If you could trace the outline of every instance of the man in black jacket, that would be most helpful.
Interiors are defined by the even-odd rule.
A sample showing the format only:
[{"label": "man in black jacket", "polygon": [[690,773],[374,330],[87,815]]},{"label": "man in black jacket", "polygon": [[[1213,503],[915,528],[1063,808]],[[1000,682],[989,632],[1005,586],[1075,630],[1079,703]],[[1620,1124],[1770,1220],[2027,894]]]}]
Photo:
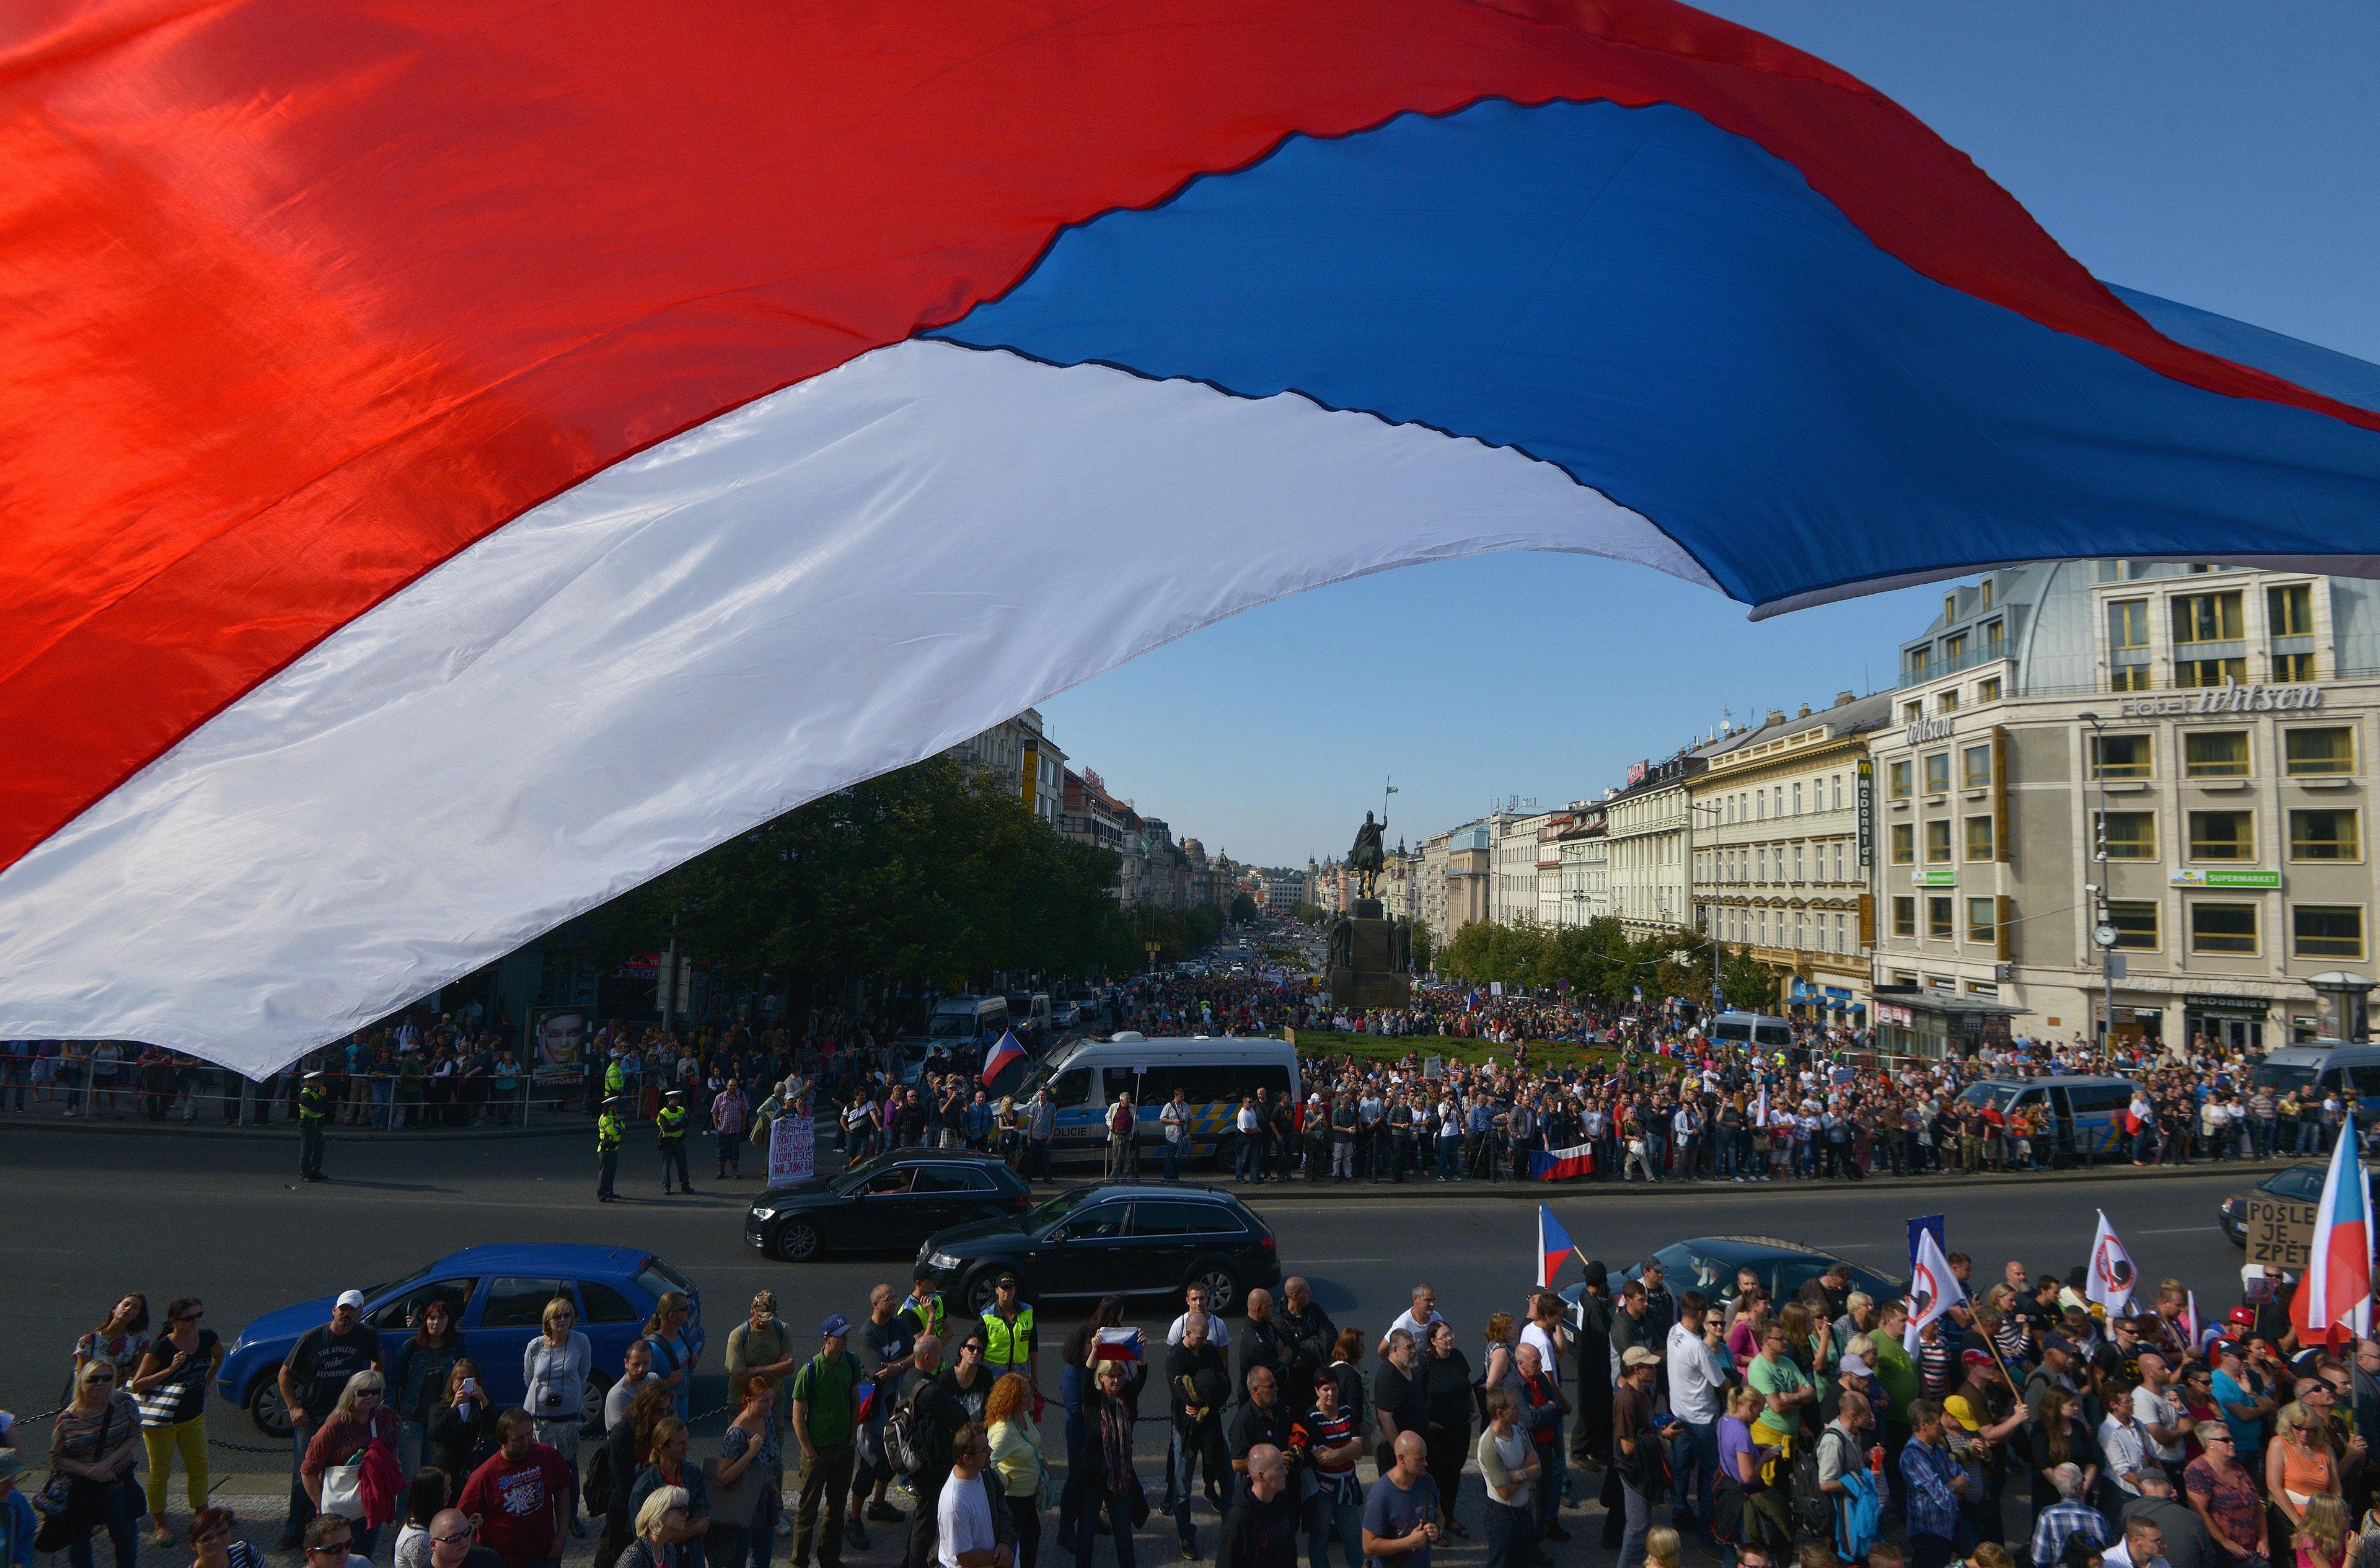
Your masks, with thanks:
[{"label": "man in black jacket", "polygon": [[1283,1282],[1282,1300],[1275,1314],[1282,1350],[1283,1400],[1293,1409],[1302,1411],[1312,1408],[1315,1380],[1335,1355],[1337,1330],[1330,1317],[1316,1303],[1306,1279],[1292,1276]]},{"label": "man in black jacket", "polygon": [[917,1416],[912,1430],[923,1452],[924,1466],[912,1477],[917,1501],[905,1553],[905,1568],[930,1568],[935,1562],[938,1532],[937,1513],[941,1491],[953,1470],[953,1440],[970,1422],[965,1408],[936,1375],[941,1370],[942,1344],[938,1336],[928,1334],[917,1339],[910,1361],[917,1375],[905,1398]]},{"label": "man in black jacket", "polygon": [[1218,1548],[1215,1568],[1296,1568],[1298,1512],[1289,1482],[1289,1469],[1281,1450],[1269,1443],[1254,1446],[1246,1459],[1246,1482],[1223,1519]]},{"label": "man in black jacket", "polygon": [[1261,1366],[1272,1373],[1276,1386],[1285,1386],[1289,1349],[1269,1293],[1258,1287],[1247,1293],[1245,1309],[1247,1321],[1239,1340],[1238,1384],[1243,1401],[1247,1397],[1245,1392],[1251,1372]]},{"label": "man in black jacket", "polygon": [[1234,1497],[1245,1494],[1251,1453],[1264,1444],[1285,1453],[1289,1447],[1293,1416],[1281,1400],[1278,1385],[1269,1367],[1259,1365],[1249,1369],[1245,1385],[1245,1399],[1234,1415],[1230,1425],[1228,1443],[1232,1467],[1239,1478],[1234,1487]]},{"label": "man in black jacket", "polygon": [[1613,1383],[1610,1374],[1612,1307],[1606,1266],[1597,1259],[1585,1266],[1585,1284],[1579,1298],[1574,1354],[1579,1390],[1571,1444],[1572,1457],[1598,1467],[1608,1464],[1610,1452],[1610,1420]]},{"label": "man in black jacket", "polygon": [[1192,1493],[1198,1474],[1203,1468],[1208,1500],[1220,1511],[1226,1502],[1220,1486],[1228,1460],[1222,1438],[1222,1412],[1229,1396],[1230,1381],[1223,1352],[1208,1339],[1208,1319],[1202,1311],[1184,1321],[1183,1340],[1167,1352],[1166,1377],[1172,1417],[1164,1511],[1173,1515],[1184,1559],[1196,1556],[1196,1531],[1190,1521]]}]

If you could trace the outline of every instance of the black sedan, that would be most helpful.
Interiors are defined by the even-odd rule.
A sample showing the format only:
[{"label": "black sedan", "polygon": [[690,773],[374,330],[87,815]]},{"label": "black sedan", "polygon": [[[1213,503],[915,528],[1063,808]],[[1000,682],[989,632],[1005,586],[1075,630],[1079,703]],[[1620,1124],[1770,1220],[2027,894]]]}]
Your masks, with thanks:
[{"label": "black sedan", "polygon": [[[2318,1204],[2327,1171],[2322,1164],[2295,1164],[2270,1175],[2257,1185],[2252,1192],[2285,1202]],[[2220,1208],[2218,1225],[2233,1245],[2245,1248],[2247,1242],[2246,1207],[2250,1193],[2240,1193],[2225,1199]]]},{"label": "black sedan", "polygon": [[1233,1310],[1247,1289],[1277,1287],[1281,1277],[1274,1234],[1263,1222],[1229,1191],[1191,1185],[1110,1184],[1075,1188],[1017,1216],[960,1226],[934,1236],[918,1253],[919,1265],[931,1270],[943,1289],[970,1314],[989,1307],[999,1275],[1014,1270],[1026,1300],[1114,1294],[1178,1295],[1194,1282],[1206,1289],[1211,1311]]},{"label": "black sedan", "polygon": [[[1652,1254],[1663,1266],[1665,1286],[1676,1296],[1695,1290],[1715,1303],[1731,1303],[1739,1294],[1738,1275],[1750,1268],[1772,1301],[1781,1304],[1792,1299],[1806,1282],[1825,1273],[1830,1263],[1844,1262],[1852,1290],[1868,1295],[1879,1304],[1902,1296],[1907,1289],[1907,1280],[1883,1274],[1797,1243],[1759,1236],[1718,1236],[1689,1239]],[[1574,1308],[1583,1286],[1573,1284],[1560,1294]],[[1642,1265],[1630,1265],[1621,1278],[1638,1278]]]},{"label": "black sedan", "polygon": [[945,1227],[996,1216],[1023,1214],[1031,1202],[1025,1180],[996,1157],[969,1151],[911,1149],[887,1152],[832,1176],[815,1177],[766,1191],[753,1200],[745,1222],[746,1245],[785,1261],[808,1261],[831,1252],[870,1250],[905,1253]]}]

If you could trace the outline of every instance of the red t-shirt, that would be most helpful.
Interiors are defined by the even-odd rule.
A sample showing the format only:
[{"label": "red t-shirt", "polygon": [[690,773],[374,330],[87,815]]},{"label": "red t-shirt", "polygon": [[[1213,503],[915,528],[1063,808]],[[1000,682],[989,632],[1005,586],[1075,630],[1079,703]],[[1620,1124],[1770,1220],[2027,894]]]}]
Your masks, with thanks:
[{"label": "red t-shirt", "polygon": [[507,1568],[528,1568],[562,1553],[555,1528],[556,1499],[569,1496],[569,1472],[560,1453],[552,1446],[532,1442],[524,1459],[515,1463],[499,1451],[473,1472],[455,1505],[462,1513],[480,1517],[480,1541],[498,1554]]}]

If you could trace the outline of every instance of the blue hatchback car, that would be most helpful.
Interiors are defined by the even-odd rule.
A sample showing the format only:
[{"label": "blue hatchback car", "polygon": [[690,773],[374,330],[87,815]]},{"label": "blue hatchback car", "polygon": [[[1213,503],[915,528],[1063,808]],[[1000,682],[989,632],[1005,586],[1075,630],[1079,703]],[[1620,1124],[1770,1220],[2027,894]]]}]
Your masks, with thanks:
[{"label": "blue hatchback car", "polygon": [[[641,1332],[662,1294],[674,1290],[686,1294],[694,1310],[687,1333],[697,1353],[704,1343],[699,1295],[686,1277],[649,1251],[586,1246],[528,1244],[479,1246],[453,1253],[395,1281],[365,1288],[364,1321],[378,1331],[387,1358],[416,1331],[424,1304],[440,1297],[460,1305],[459,1326],[497,1405],[516,1404],[525,1397],[523,1361],[527,1344],[540,1332],[543,1308],[557,1295],[577,1301],[577,1329],[589,1338],[593,1367],[588,1397],[593,1403],[619,1374],[626,1348]],[[285,1439],[291,1424],[277,1385],[276,1371],[303,1332],[329,1322],[335,1293],[273,1311],[247,1324],[229,1345],[220,1374],[219,1393],[240,1405],[266,1435]]]}]

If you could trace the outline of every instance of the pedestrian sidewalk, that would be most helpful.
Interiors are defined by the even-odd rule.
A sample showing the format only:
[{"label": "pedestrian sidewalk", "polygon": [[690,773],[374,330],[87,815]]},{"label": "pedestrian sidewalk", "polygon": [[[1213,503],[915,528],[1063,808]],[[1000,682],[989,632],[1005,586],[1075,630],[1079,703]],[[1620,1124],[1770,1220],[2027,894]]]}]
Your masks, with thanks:
[{"label": "pedestrian sidewalk", "polygon": [[[201,1101],[198,1116],[188,1118],[178,1105],[159,1120],[140,1110],[137,1096],[125,1091],[116,1095],[122,1109],[67,1115],[63,1095],[45,1102],[30,1099],[25,1111],[0,1110],[0,1129],[31,1129],[105,1136],[170,1136],[297,1141],[298,1124],[290,1114],[277,1106],[273,1121],[261,1124],[237,1124],[225,1121],[220,1104]],[[440,1141],[593,1135],[593,1117],[581,1110],[531,1109],[525,1124],[498,1126],[487,1122],[477,1127],[418,1127],[391,1129],[332,1123],[327,1130],[333,1143]]]},{"label": "pedestrian sidewalk", "polygon": [[[2112,1180],[2146,1181],[2231,1176],[2245,1187],[2299,1161],[2283,1159],[2134,1167],[2127,1162],[2047,1172],[1997,1173],[1937,1173],[1919,1176],[1870,1175],[1859,1181],[1815,1177],[1756,1182],[1663,1180],[1650,1183],[1572,1178],[1544,1181],[1467,1179],[1440,1182],[1433,1175],[1414,1175],[1400,1184],[1389,1178],[1311,1181],[1302,1175],[1255,1182],[1240,1180],[1224,1171],[1193,1168],[1183,1173],[1183,1183],[1226,1189],[1252,1201],[1261,1197],[1273,1201],[1343,1201],[1393,1197],[1398,1201],[1546,1200],[1550,1198],[1644,1199],[1683,1194],[1708,1199],[1730,1194],[1840,1196],[1866,1191],[1979,1186],[1999,1187]],[[1087,1170],[1033,1184],[1039,1190],[1055,1191],[1099,1179]],[[1135,1180],[1154,1185],[1163,1180],[1153,1161],[1144,1161]]]}]

